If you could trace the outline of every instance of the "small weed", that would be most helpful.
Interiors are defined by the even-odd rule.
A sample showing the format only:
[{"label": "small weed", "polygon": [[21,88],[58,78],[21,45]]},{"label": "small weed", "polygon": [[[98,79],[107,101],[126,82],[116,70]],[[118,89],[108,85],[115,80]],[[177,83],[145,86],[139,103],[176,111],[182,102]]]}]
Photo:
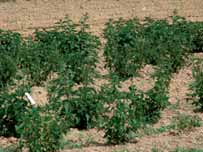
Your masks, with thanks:
[{"label": "small weed", "polygon": [[191,94],[190,95],[194,101],[193,102],[194,105],[201,111],[203,111],[203,92],[202,94],[203,88],[203,63],[202,59],[195,59],[194,62],[193,72],[193,76],[194,80],[190,86],[190,89],[194,92]]},{"label": "small weed", "polygon": [[161,150],[155,147],[153,148],[152,148],[151,152],[163,152]]},{"label": "small weed", "polygon": [[115,150],[111,152],[128,152],[130,151],[126,149],[122,149],[120,150]]},{"label": "small weed", "polygon": [[189,149],[178,147],[173,151],[171,152],[203,152],[203,149],[197,149],[193,148]]},{"label": "small weed", "polygon": [[172,122],[173,128],[179,132],[181,132],[185,130],[191,129],[195,127],[200,127],[201,125],[201,120],[197,115],[193,116],[184,114],[180,114],[174,117],[173,118]]}]

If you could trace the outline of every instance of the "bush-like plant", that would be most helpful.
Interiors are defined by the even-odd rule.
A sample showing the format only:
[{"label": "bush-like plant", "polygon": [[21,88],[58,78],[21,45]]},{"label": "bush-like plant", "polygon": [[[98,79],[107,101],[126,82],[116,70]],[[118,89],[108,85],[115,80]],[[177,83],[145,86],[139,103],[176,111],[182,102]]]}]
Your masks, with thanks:
[{"label": "bush-like plant", "polygon": [[193,74],[194,80],[192,84],[191,83],[190,88],[190,89],[194,92],[189,95],[192,96],[193,100],[193,104],[197,106],[202,112],[203,110],[203,64],[202,59],[197,59],[196,61],[195,59],[193,70]]},{"label": "bush-like plant", "polygon": [[52,72],[56,72],[61,65],[61,60],[56,50],[52,46],[41,44],[43,43],[36,42],[32,40],[29,40],[25,42],[23,49],[19,54],[20,54],[19,60],[20,66],[23,72],[27,75],[29,79],[27,80],[30,80],[35,84],[39,85],[41,82],[46,80],[48,75]]},{"label": "bush-like plant", "polygon": [[197,115],[193,116],[192,116],[184,114],[181,114],[175,117],[173,117],[173,122],[172,122],[174,126],[174,129],[176,129],[180,132],[184,130],[193,128],[194,127],[200,127],[201,125],[201,121],[200,117],[196,116]]},{"label": "bush-like plant", "polygon": [[12,136],[19,137],[19,135],[16,131],[15,127],[19,124],[21,119],[24,115],[27,110],[26,108],[27,104],[27,101],[26,101],[15,93],[11,94],[5,93],[1,93],[0,96],[0,135],[3,136],[7,136],[5,137]]},{"label": "bush-like plant", "polygon": [[125,21],[121,19],[122,20],[116,21],[110,21],[106,24],[106,28],[104,32],[104,36],[107,40],[107,42],[105,46],[104,52],[105,58],[106,56],[107,63],[111,70],[116,73],[120,76],[125,78],[126,77],[132,76],[136,75],[136,71],[142,67],[143,59],[143,53],[141,48],[143,44],[139,37],[139,31],[141,26],[139,22],[136,20],[131,20]]},{"label": "bush-like plant", "polygon": [[62,118],[58,117],[58,115],[52,112],[40,110],[39,108],[33,108],[28,111],[27,111],[22,119],[21,123],[16,127],[17,131],[20,135],[21,139],[20,143],[20,147],[24,147],[29,149],[30,152],[48,152],[46,151],[54,152],[59,150],[62,146],[61,141],[63,133],[65,133],[66,132],[63,120]]},{"label": "bush-like plant", "polygon": [[53,30],[49,30],[39,31],[35,33],[36,37],[35,40],[40,43],[41,43],[46,46],[51,46],[58,52],[56,52],[60,58],[59,60],[61,60],[63,64],[62,65],[58,70],[59,73],[65,70],[66,71],[70,71],[73,76],[73,80],[78,83],[81,82],[86,81],[90,81],[95,72],[94,68],[95,68],[97,60],[96,50],[99,48],[100,44],[99,38],[93,35],[89,32],[87,32],[88,26],[85,22],[86,22],[87,17],[85,16],[81,20],[79,25],[74,24],[72,21],[67,18],[57,23]]},{"label": "bush-like plant", "polygon": [[13,62],[11,57],[5,55],[1,55],[0,66],[0,89],[6,86],[15,75],[16,73],[16,66],[14,62]]},{"label": "bush-like plant", "polygon": [[20,47],[21,47],[22,39],[19,33],[17,33],[9,31],[1,30],[0,28],[0,54],[1,58],[0,63],[0,88],[1,88],[7,85],[10,80],[15,76],[16,70],[16,63]]},{"label": "bush-like plant", "polygon": [[105,128],[105,136],[103,137],[107,138],[108,142],[109,143],[114,144],[118,144],[122,143],[127,142],[130,140],[130,134],[132,131],[132,126],[129,125],[130,121],[132,121],[133,120],[129,119],[129,114],[128,116],[129,109],[128,105],[124,103],[118,101],[118,102],[114,111],[113,115],[106,124],[104,128]]},{"label": "bush-like plant", "polygon": [[193,44],[193,51],[195,52],[199,52],[203,51],[203,22],[193,22],[195,23],[191,24],[192,30],[191,30],[193,33],[193,42],[192,40]]},{"label": "bush-like plant", "polygon": [[187,21],[183,18],[178,16],[172,16],[172,23],[170,23],[165,20],[155,20],[148,18],[142,24],[135,20],[128,20],[126,21],[122,20],[116,21],[112,21],[108,22],[105,30],[104,35],[107,40],[105,47],[104,54],[106,58],[108,66],[121,77],[125,77],[132,76],[136,75],[136,71],[144,64],[152,64],[158,66],[163,66],[160,68],[170,68],[166,70],[172,73],[177,71],[184,63],[186,56],[190,50],[194,48],[194,43],[198,40],[194,40],[195,34],[192,32],[194,29],[193,23]]},{"label": "bush-like plant", "polygon": [[21,46],[22,39],[19,33],[17,33],[9,31],[5,31],[0,29],[0,55],[6,55],[12,57],[14,59],[16,59],[18,55],[18,52]]},{"label": "bush-like plant", "polygon": [[175,72],[183,65],[186,55],[190,48],[192,44],[192,35],[190,31],[190,27],[188,22],[183,18],[177,16],[173,16],[172,19],[172,23],[170,24],[165,20],[158,20],[146,19],[146,20],[143,26],[144,26],[142,30],[142,37],[144,38],[145,42],[145,46],[144,51],[146,63],[160,66],[165,65],[169,65],[171,72]]},{"label": "bush-like plant", "polygon": [[103,96],[102,100],[106,101],[107,107],[106,105],[107,111],[104,126],[105,132],[105,136],[107,139],[109,143],[116,144],[117,144],[130,141],[131,134],[136,132],[138,128],[147,124],[147,123],[151,123],[156,121],[159,117],[160,115],[160,111],[166,107],[168,99],[165,95],[166,94],[158,94],[163,92],[154,92],[157,90],[152,90],[146,93],[143,92],[138,90],[133,86],[129,87],[130,92],[123,92],[118,90],[118,85],[113,84],[115,85],[112,86],[103,88],[101,93]]},{"label": "bush-like plant", "polygon": [[[62,101],[61,105],[59,105],[60,113],[63,117],[64,115],[67,121],[67,124],[69,127],[81,129],[86,129],[94,127],[98,125],[99,127],[99,123],[101,119],[102,115],[104,111],[104,107],[103,103],[99,100],[99,96],[95,89],[90,87],[84,86],[75,91],[69,92],[68,99]],[[54,105],[57,104],[52,102],[53,106]]]}]

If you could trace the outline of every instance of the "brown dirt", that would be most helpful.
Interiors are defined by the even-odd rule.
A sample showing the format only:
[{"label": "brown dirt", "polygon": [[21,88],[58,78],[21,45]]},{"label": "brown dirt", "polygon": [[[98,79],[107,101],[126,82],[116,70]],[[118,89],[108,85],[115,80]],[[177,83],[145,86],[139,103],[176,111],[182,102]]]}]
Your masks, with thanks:
[{"label": "brown dirt", "polygon": [[46,89],[42,87],[35,87],[37,86],[33,87],[32,86],[31,95],[36,102],[37,105],[44,105],[48,103],[48,93]]},{"label": "brown dirt", "polygon": [[65,14],[75,21],[78,21],[83,14],[88,13],[90,18],[89,22],[91,26],[91,30],[95,33],[101,33],[101,30],[108,19],[112,18],[117,19],[121,17],[127,18],[136,17],[143,19],[144,17],[163,18],[173,15],[174,10],[178,10],[177,11],[179,15],[184,16],[188,19],[198,21],[203,21],[203,1],[201,0],[141,0],[56,0],[15,0],[15,2],[10,1],[5,3],[0,2],[0,28],[13,30],[20,31],[26,35],[31,32],[35,29],[41,27],[50,27],[54,23],[60,19],[64,18]]},{"label": "brown dirt", "polygon": [[[0,2],[0,29],[9,29],[20,32],[26,36],[31,33],[37,28],[52,26],[55,22],[67,15],[76,22],[83,14],[88,13],[91,31],[95,34],[102,36],[102,30],[106,21],[111,18],[117,19],[120,17],[128,18],[135,17],[142,19],[145,17],[164,18],[172,15],[174,10],[177,10],[179,15],[184,16],[188,19],[195,21],[203,21],[203,0],[197,0],[135,0],[56,0],[16,0],[16,2]],[[137,143],[129,143],[124,145],[114,146],[105,145],[105,141],[102,137],[103,133],[94,129],[86,131],[71,130],[66,139],[70,140],[74,143],[80,143],[81,145],[79,149],[66,149],[62,152],[104,152],[102,151],[109,152],[127,150],[131,152],[150,152],[152,148],[157,147],[166,152],[173,149],[177,146],[181,146],[187,148],[203,148],[203,127],[199,127],[179,135],[175,135],[168,132],[160,134],[148,136],[144,136],[137,139]],[[175,109],[168,108],[162,112],[162,117],[154,127],[158,127],[169,124],[173,116],[178,114],[176,112],[191,114],[197,114],[203,119],[203,113],[194,113],[191,104],[187,102],[188,85],[192,81],[191,66],[186,66],[173,76],[170,85],[169,93],[170,99],[170,104],[175,105],[179,100],[179,106]],[[153,67],[147,66],[140,71],[140,77],[127,80],[123,83],[121,88],[124,92],[128,90],[129,85],[133,84],[142,90],[146,90],[152,87],[154,83],[150,76],[153,71]],[[33,87],[31,93],[34,99],[41,104],[47,103],[47,92],[45,88],[39,87]],[[105,61],[102,51],[98,51],[98,55],[101,60],[97,66],[97,71],[103,75],[108,74],[108,70],[104,67]],[[0,145],[5,146],[16,143],[16,138],[4,138],[0,137]],[[102,85],[108,83],[108,81],[104,79],[95,79],[95,85],[97,89]]]}]

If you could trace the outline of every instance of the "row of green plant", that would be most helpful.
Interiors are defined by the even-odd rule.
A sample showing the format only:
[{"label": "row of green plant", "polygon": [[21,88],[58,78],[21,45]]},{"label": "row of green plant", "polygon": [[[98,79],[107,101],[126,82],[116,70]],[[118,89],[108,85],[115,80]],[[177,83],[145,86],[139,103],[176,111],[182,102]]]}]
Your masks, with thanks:
[{"label": "row of green plant", "polygon": [[195,58],[197,59],[194,59],[192,72],[194,80],[193,81],[190,86],[190,88],[192,92],[190,95],[192,98],[193,103],[192,101],[192,103],[197,107],[199,111],[203,111],[203,92],[202,94],[203,90],[203,59],[199,58]]},{"label": "row of green plant", "polygon": [[[2,31],[0,35],[0,53],[2,56],[0,63],[0,86],[1,90],[0,95],[0,135],[7,136],[14,136],[20,138],[19,149],[25,147],[34,152],[58,151],[63,145],[61,143],[63,136],[71,128],[85,129],[94,128],[103,129],[108,143],[116,144],[128,142],[137,131],[140,128],[147,124],[156,122],[159,119],[161,111],[168,105],[168,86],[172,73],[176,72],[184,62],[186,55],[190,50],[201,49],[200,43],[195,44],[195,39],[201,40],[201,36],[197,31],[194,35],[194,25],[198,30],[202,28],[200,23],[194,24],[178,17],[173,17],[173,25],[163,20],[159,21],[147,20],[145,24],[141,24],[136,20],[109,22],[107,26],[104,34],[107,40],[104,54],[106,58],[108,66],[112,69],[112,81],[109,85],[106,85],[97,90],[89,85],[96,74],[95,69],[97,58],[96,51],[99,47],[100,43],[98,38],[87,31],[88,27],[85,21],[87,17],[84,17],[78,26],[68,19],[58,22],[53,29],[38,31],[35,32],[33,38],[22,39],[20,35],[16,33],[6,31]],[[132,76],[145,64],[154,64],[156,71],[154,75],[155,83],[154,87],[146,92],[141,91],[132,86],[129,88],[129,92],[124,92],[119,90],[120,80],[113,72],[123,77],[128,76]],[[49,95],[49,104],[41,107],[31,107],[24,98],[24,92],[29,90],[32,85],[41,85],[51,74],[57,74],[56,78],[48,85]],[[12,85],[12,79],[26,80],[26,84],[13,91],[13,93],[9,93],[4,89],[8,85]],[[76,83],[81,83],[81,87],[75,89]]]},{"label": "row of green plant", "polygon": [[33,36],[26,39],[22,39],[21,35],[17,33],[9,31],[0,31],[0,53],[1,57],[0,66],[0,88],[5,87],[14,78],[27,80],[30,84],[35,85],[40,85],[47,80],[48,76],[53,75],[53,72],[59,76],[64,74],[68,77],[70,77],[77,83],[86,81],[90,81],[95,73],[96,73],[94,69],[96,65],[97,60],[97,56],[96,51],[99,48],[100,44],[99,38],[93,35],[89,32],[87,32],[88,28],[86,21],[87,17],[85,15],[81,20],[79,25],[74,24],[72,21],[67,18],[58,22],[52,29],[37,30],[34,34],[33,32]]},{"label": "row of green plant", "polygon": [[131,140],[130,136],[138,130],[141,127],[149,123],[155,122],[157,120],[161,110],[159,103],[160,102],[154,101],[154,97],[149,94],[145,94],[142,92],[135,89],[134,87],[130,88],[130,92],[122,92],[118,90],[118,86],[105,86],[98,92],[93,88],[85,86],[77,90],[72,89],[66,92],[69,94],[62,95],[50,99],[50,103],[42,107],[32,107],[28,105],[26,100],[19,94],[25,92],[21,90],[19,93],[7,94],[8,93],[1,94],[1,106],[0,115],[1,119],[0,123],[1,129],[0,134],[4,136],[11,136],[20,137],[20,143],[19,148],[26,147],[31,151],[55,151],[61,148],[61,141],[64,134],[71,128],[85,129],[94,128],[103,129],[105,132],[105,137],[108,143],[117,144],[127,142]]},{"label": "row of green plant", "polygon": [[110,20],[107,24],[104,32],[104,36],[107,40],[105,47],[104,52],[109,68],[123,78],[136,75],[138,70],[146,64],[151,64],[159,67],[170,72],[176,72],[184,62],[187,57],[188,53],[193,52],[202,51],[203,38],[202,37],[203,23],[199,22],[192,22],[188,21],[181,17],[177,16],[172,16],[170,22],[166,20],[154,20],[147,17],[142,23],[136,19],[125,20],[121,19],[117,21]]},{"label": "row of green plant", "polygon": [[[54,98],[55,93],[58,97],[65,92],[71,91],[68,93],[74,95],[74,93],[69,89],[69,81],[71,81],[72,86],[76,83],[82,83],[86,84],[92,81],[93,78],[96,73],[94,68],[96,67],[97,57],[96,51],[100,45],[99,39],[87,31],[89,26],[85,23],[87,18],[85,15],[81,20],[79,25],[77,25],[67,18],[59,22],[51,29],[47,29],[36,31],[33,36],[25,39],[22,38],[20,34],[14,32],[0,30],[0,56],[1,54],[0,66],[0,135],[5,137],[14,136],[21,139],[18,148],[20,150],[25,147],[34,152],[52,151],[56,151],[62,147],[61,143],[62,135],[66,133],[70,127],[87,127],[91,122],[85,123],[88,111],[92,117],[94,108],[88,110],[89,107],[94,105],[92,96],[88,104],[84,102],[89,100],[88,99],[81,101],[86,97],[86,92],[77,91],[81,96],[79,102],[72,100],[70,104],[72,120],[68,116],[63,114],[66,107],[63,103],[56,103],[50,99],[51,104],[43,107],[31,107],[25,99],[24,94],[26,92],[30,92],[30,88],[34,85],[40,85],[49,78],[50,75],[56,75],[56,77],[51,84],[54,84],[50,88],[50,92],[53,93],[50,98]],[[78,112],[77,106],[79,106],[85,110],[85,112]],[[58,104],[58,106],[61,110],[54,108]],[[95,96],[95,92],[90,93]]]}]

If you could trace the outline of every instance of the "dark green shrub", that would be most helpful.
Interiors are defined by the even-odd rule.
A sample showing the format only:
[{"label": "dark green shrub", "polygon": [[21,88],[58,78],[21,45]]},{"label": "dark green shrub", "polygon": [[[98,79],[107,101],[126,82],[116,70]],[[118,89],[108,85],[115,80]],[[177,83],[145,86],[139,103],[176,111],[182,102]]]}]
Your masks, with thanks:
[{"label": "dark green shrub", "polygon": [[143,53],[145,56],[145,62],[149,64],[158,65],[161,59],[163,59],[166,54],[166,51],[168,51],[162,48],[168,46],[166,42],[167,42],[169,29],[169,25],[166,20],[161,20],[155,21],[151,19],[147,18],[142,28],[141,38],[142,38],[144,42],[144,46]]},{"label": "dark green shrub", "polygon": [[194,37],[193,29],[194,31],[193,23],[187,21],[183,18],[178,16],[172,16],[172,24],[165,20],[155,20],[147,18],[142,25],[138,20],[128,20],[126,21],[122,20],[116,21],[112,21],[108,22],[106,28],[104,32],[104,36],[107,40],[105,47],[104,53],[108,65],[112,71],[116,72],[119,76],[124,77],[132,76],[136,75],[136,71],[140,68],[145,64],[150,64],[155,65],[162,68],[171,68],[166,70],[171,72],[171,73],[175,72],[183,65],[188,53],[194,48]]},{"label": "dark green shrub", "polygon": [[36,42],[32,40],[29,40],[25,42],[23,50],[19,52],[20,56],[19,59],[20,67],[25,74],[27,75],[28,79],[29,80],[30,80],[35,84],[39,85],[41,82],[46,80],[48,75],[52,72],[56,72],[61,65],[61,59],[58,54],[56,50],[51,46]]},{"label": "dark green shrub", "polygon": [[[68,99],[64,100],[59,107],[61,109],[60,114],[65,117],[69,126],[69,127],[81,129],[86,129],[94,127],[98,125],[99,127],[99,123],[101,119],[102,115],[104,111],[104,107],[103,103],[99,101],[99,96],[98,94],[93,88],[84,86],[75,91],[72,91],[72,93],[69,92],[69,96]],[[55,104],[57,103],[52,103]]]},{"label": "dark green shrub", "polygon": [[14,62],[11,57],[5,55],[1,55],[0,64],[0,89],[6,86],[11,80],[15,75],[16,73],[16,66]]},{"label": "dark green shrub", "polygon": [[105,44],[104,54],[108,65],[111,70],[116,73],[120,76],[125,78],[126,77],[132,76],[136,75],[136,71],[142,67],[143,59],[143,53],[141,48],[143,44],[139,37],[139,31],[141,26],[139,22],[135,20],[131,20],[125,21],[121,19],[122,20],[116,21],[110,21],[106,24],[106,28],[104,32],[104,36],[107,41],[106,46]]},{"label": "dark green shrub", "polygon": [[[96,50],[99,48],[100,44],[99,38],[93,35],[89,32],[87,32],[88,26],[85,22],[86,19],[82,20],[79,25],[75,24],[67,18],[57,23],[52,29],[43,30],[39,30],[34,33],[34,38],[26,40],[20,53],[19,58],[19,67],[21,67],[23,71],[34,84],[40,85],[42,81],[46,80],[48,75],[53,72],[57,73],[59,77],[65,76],[69,77],[70,74],[72,80],[77,83],[83,82],[87,82],[91,81],[93,76],[96,74],[95,69],[96,64],[97,60]],[[64,73],[69,74],[64,76]]]},{"label": "dark green shrub", "polygon": [[142,36],[144,38],[145,42],[145,46],[144,53],[146,58],[146,63],[155,65],[160,66],[167,65],[169,64],[171,69],[170,68],[171,72],[175,72],[184,64],[184,60],[192,44],[192,37],[190,29],[189,24],[185,19],[177,16],[172,17],[173,22],[170,24],[165,20],[157,20],[147,19],[143,25]]},{"label": "dark green shrub", "polygon": [[1,93],[0,96],[0,136],[6,136],[4,137],[12,136],[19,137],[19,135],[16,131],[15,127],[19,124],[21,119],[24,115],[27,110],[26,108],[27,106],[27,101],[26,101],[21,97],[17,96],[19,95],[15,93],[11,94],[5,93]]},{"label": "dark green shrub", "polygon": [[0,88],[1,88],[7,85],[10,80],[15,76],[16,70],[16,62],[18,55],[19,50],[21,46],[22,39],[19,33],[17,33],[9,31],[5,31],[0,29],[0,54],[1,58],[0,63]]},{"label": "dark green shrub", "polygon": [[18,52],[21,46],[22,39],[19,33],[12,32],[10,31],[5,31],[0,29],[0,55],[6,55],[11,57],[15,60],[18,55]]},{"label": "dark green shrub", "polygon": [[193,46],[192,51],[195,52],[202,52],[203,48],[203,22],[193,22],[195,23],[191,23],[190,25],[192,29],[191,30],[191,31],[193,35],[193,42],[192,40]]},{"label": "dark green shrub", "polygon": [[199,52],[203,50],[203,26],[202,28],[197,30],[195,34],[194,41],[193,39],[195,47],[194,51],[197,52]]},{"label": "dark green shrub", "polygon": [[197,106],[202,112],[203,110],[203,64],[202,59],[199,59],[195,61],[193,68],[193,76],[194,80],[192,84],[191,83],[190,88],[193,92],[193,93],[189,95],[192,96],[193,100],[193,104]]},{"label": "dark green shrub", "polygon": [[28,111],[27,111],[22,119],[22,121],[16,128],[21,137],[20,147],[22,148],[23,147],[28,148],[30,152],[48,152],[46,151],[54,152],[59,150],[62,146],[61,142],[62,136],[67,131],[62,118],[61,118],[56,114],[52,112],[40,110],[39,108],[33,108]]},{"label": "dark green shrub", "polygon": [[146,94],[147,96],[145,100],[145,112],[144,114],[146,118],[145,118],[147,122],[153,122],[151,123],[157,122],[157,121],[160,117],[161,111],[165,109],[167,107],[168,103],[168,97],[165,92],[160,90],[153,89],[149,91]]},{"label": "dark green shrub", "polygon": [[57,23],[53,30],[49,30],[39,31],[35,33],[36,37],[35,40],[40,43],[44,44],[46,46],[52,46],[56,51],[57,49],[57,53],[60,57],[60,59],[63,63],[62,67],[57,71],[60,72],[65,70],[66,71],[70,71],[73,76],[73,80],[78,83],[80,82],[87,81],[91,80],[95,72],[94,68],[95,68],[97,60],[96,50],[98,49],[100,45],[99,38],[95,36],[88,32],[87,33],[88,25],[84,22],[86,22],[86,17],[84,17],[84,21],[82,18],[79,25],[74,24],[73,22],[66,18],[66,19]]},{"label": "dark green shrub", "polygon": [[133,131],[132,126],[129,125],[130,121],[132,121],[133,120],[129,119],[128,113],[129,109],[128,105],[124,103],[120,102],[118,102],[115,109],[113,113],[113,115],[107,122],[104,128],[105,130],[105,136],[103,137],[107,138],[108,142],[109,143],[114,144],[118,144],[128,142],[130,139],[130,133]]},{"label": "dark green shrub", "polygon": [[102,96],[102,100],[104,100],[108,106],[106,106],[106,111],[107,111],[104,124],[105,134],[105,136],[110,144],[117,144],[127,142],[131,139],[131,135],[132,133],[136,133],[137,129],[149,123],[152,123],[157,121],[157,120],[160,116],[160,111],[164,109],[168,103],[168,99],[166,95],[161,92],[156,91],[155,89],[150,91],[146,93],[143,92],[138,90],[134,87],[133,86],[129,88],[131,90],[128,92],[122,92],[118,90],[118,85],[114,85],[112,86],[103,88],[101,92]]}]

